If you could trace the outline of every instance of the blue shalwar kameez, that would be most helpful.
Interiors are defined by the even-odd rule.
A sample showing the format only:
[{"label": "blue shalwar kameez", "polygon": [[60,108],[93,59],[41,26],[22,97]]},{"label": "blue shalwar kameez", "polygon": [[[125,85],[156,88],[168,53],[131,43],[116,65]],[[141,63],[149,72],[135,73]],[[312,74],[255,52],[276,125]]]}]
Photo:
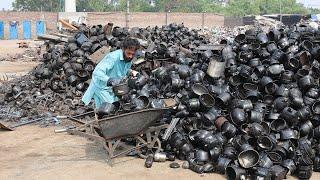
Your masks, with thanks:
[{"label": "blue shalwar kameez", "polygon": [[98,109],[103,102],[113,103],[119,99],[113,94],[112,87],[106,85],[110,78],[115,79],[121,79],[125,77],[128,73],[131,67],[131,61],[124,61],[123,50],[120,49],[112,52],[106,55],[98,64],[93,71],[91,83],[82,98],[82,100],[86,106],[91,102],[92,97],[93,98]]}]

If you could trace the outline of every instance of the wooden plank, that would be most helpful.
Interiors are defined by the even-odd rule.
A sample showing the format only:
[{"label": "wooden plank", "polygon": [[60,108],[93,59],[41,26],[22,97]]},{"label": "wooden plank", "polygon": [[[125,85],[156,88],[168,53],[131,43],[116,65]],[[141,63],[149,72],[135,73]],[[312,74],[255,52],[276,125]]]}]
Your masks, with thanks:
[{"label": "wooden plank", "polygon": [[62,25],[70,29],[74,30],[78,30],[79,29],[75,27],[69,23],[64,20],[60,19],[59,22],[61,22]]},{"label": "wooden plank", "polygon": [[53,41],[62,42],[68,42],[68,39],[64,37],[61,37],[53,35],[44,34],[42,35],[37,36],[39,40],[40,39],[49,40]]},{"label": "wooden plank", "polygon": [[50,33],[51,35],[60,36],[58,37],[63,37],[67,38],[72,37],[71,35],[67,35],[59,33]]}]

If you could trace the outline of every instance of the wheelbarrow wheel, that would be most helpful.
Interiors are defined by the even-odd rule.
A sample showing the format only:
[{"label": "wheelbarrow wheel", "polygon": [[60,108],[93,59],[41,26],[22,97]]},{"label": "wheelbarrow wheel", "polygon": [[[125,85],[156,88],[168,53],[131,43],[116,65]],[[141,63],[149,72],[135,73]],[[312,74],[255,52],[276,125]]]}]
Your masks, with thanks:
[{"label": "wheelbarrow wheel", "polygon": [[142,139],[137,139],[137,144],[136,142],[137,151],[136,149],[137,155],[141,158],[146,159],[148,155],[148,154],[152,153],[153,154],[161,151],[161,142],[159,138],[157,136],[156,138],[152,137],[152,139],[148,145],[148,142]]}]

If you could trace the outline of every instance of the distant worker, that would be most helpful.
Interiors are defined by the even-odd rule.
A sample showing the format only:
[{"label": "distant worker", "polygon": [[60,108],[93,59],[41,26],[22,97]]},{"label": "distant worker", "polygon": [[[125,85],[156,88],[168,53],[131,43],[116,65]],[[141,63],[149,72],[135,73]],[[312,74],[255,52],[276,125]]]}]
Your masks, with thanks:
[{"label": "distant worker", "polygon": [[133,38],[128,38],[123,41],[122,48],[118,50],[112,52],[108,54],[98,63],[93,72],[91,82],[88,88],[82,98],[85,105],[88,105],[91,101],[92,97],[93,98],[98,109],[101,105],[101,104],[105,102],[112,103],[118,100],[114,93],[113,94],[112,86],[114,82],[118,82],[122,79],[129,74],[136,76],[138,72],[130,69],[133,62],[131,62],[140,46],[139,41]]}]

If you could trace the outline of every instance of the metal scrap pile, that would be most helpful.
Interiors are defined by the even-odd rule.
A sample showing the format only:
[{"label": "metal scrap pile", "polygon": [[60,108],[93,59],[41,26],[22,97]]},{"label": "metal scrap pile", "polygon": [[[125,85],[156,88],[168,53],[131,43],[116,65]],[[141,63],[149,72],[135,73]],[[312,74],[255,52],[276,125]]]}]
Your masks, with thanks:
[{"label": "metal scrap pile", "polygon": [[[215,66],[219,63],[225,63],[224,77],[216,78],[205,76],[196,80],[192,76],[202,77],[201,73],[193,72],[191,77],[185,76],[169,76],[172,82],[170,87],[174,87],[176,79],[185,81],[176,96],[179,101],[176,115],[180,120],[169,140],[165,152],[173,152],[180,159],[187,160],[184,166],[198,173],[215,172],[227,175],[228,179],[240,179],[252,177],[267,179],[284,179],[287,174],[295,175],[300,179],[310,179],[313,170],[319,172],[319,165],[320,151],[319,146],[320,128],[319,124],[320,106],[319,96],[320,40],[319,31],[312,28],[307,25],[300,25],[292,28],[287,28],[279,30],[273,29],[267,33],[256,31],[255,29],[247,30],[245,34],[239,34],[233,43],[228,43],[220,53],[214,54],[210,51],[205,51],[197,59],[201,61],[193,63],[199,65],[192,70],[206,72],[209,76],[220,69]],[[168,74],[179,74],[179,70],[167,70]]]},{"label": "metal scrap pile", "polygon": [[[44,56],[44,62],[22,81],[5,87],[6,92],[4,104],[25,109],[27,114],[42,107],[58,112],[77,113],[88,111],[80,102],[81,95],[86,88],[95,65],[88,57],[102,46],[109,45],[114,49],[120,48],[122,40],[129,36],[137,37],[145,48],[140,53],[140,58],[134,61],[134,68],[140,72],[139,76],[128,79],[113,87],[122,89],[119,101],[111,104],[105,103],[98,111],[101,116],[106,116],[143,109],[165,107],[164,99],[172,98],[177,103],[171,109],[171,115],[162,120],[168,123],[174,118],[179,119],[168,139],[163,138],[162,144],[167,155],[163,158],[185,160],[183,167],[199,173],[217,173],[226,174],[229,179],[240,179],[252,177],[267,179],[283,179],[288,174],[296,175],[301,179],[309,179],[313,171],[320,171],[320,148],[318,140],[320,136],[320,103],[319,98],[320,52],[320,32],[304,25],[281,29],[273,29],[266,33],[253,28],[235,37],[233,42],[223,40],[220,45],[213,45],[195,30],[190,30],[183,25],[171,24],[167,26],[150,28],[135,28],[129,29],[116,27],[112,30],[98,26],[91,27],[81,26],[80,32],[68,40],[70,42],[57,45],[48,44],[48,51]],[[148,163],[159,158],[159,154],[147,159]],[[179,167],[174,163],[171,167]]]},{"label": "metal scrap pile", "polygon": [[[266,33],[255,29],[248,30],[243,34],[236,36],[233,42],[222,41],[225,45],[221,51],[214,51],[213,46],[196,44],[188,39],[182,39],[180,43],[182,47],[171,46],[166,42],[159,41],[159,46],[150,44],[144,58],[154,57],[159,58],[144,62],[136,68],[144,74],[128,84],[132,84],[130,92],[120,99],[120,104],[139,109],[151,107],[164,107],[161,98],[174,98],[177,104],[173,109],[172,118],[180,118],[169,139],[162,142],[166,156],[156,153],[153,158],[158,161],[174,156],[182,160],[186,160],[183,166],[199,173],[207,173],[214,172],[224,174],[230,179],[239,179],[253,177],[269,179],[283,179],[289,174],[297,176],[301,179],[310,179],[313,170],[320,171],[319,166],[320,151],[318,140],[320,136],[319,111],[320,104],[319,97],[320,39],[319,32],[306,25],[300,25],[292,28],[274,29]],[[151,158],[146,160],[146,166],[150,168]]]},{"label": "metal scrap pile", "polygon": [[[149,28],[132,28],[130,31],[126,28],[116,27],[112,28],[112,24],[109,24],[104,27],[100,25],[90,27],[83,25],[78,26],[79,32],[74,34],[74,36],[68,39],[68,42],[62,42],[57,44],[53,42],[46,42],[47,52],[43,54],[43,62],[27,75],[23,77],[7,83],[1,87],[1,104],[10,107],[1,118],[7,120],[12,119],[9,117],[16,117],[14,119],[21,117],[28,117],[44,113],[48,111],[63,114],[79,114],[93,109],[90,107],[84,107],[80,99],[87,87],[90,81],[92,72],[96,63],[92,61],[90,55],[104,46],[110,46],[112,51],[121,48],[121,41],[130,36],[138,37],[144,46],[147,42],[152,42],[156,43],[158,52],[154,49],[149,53],[152,58],[167,58],[170,56],[165,52],[168,45],[163,41],[173,44],[181,44],[188,45],[191,43],[197,45],[208,42],[202,38],[194,39],[199,36],[196,30],[190,30],[182,25],[171,24],[170,26]],[[157,63],[158,66],[163,63]]]}]

